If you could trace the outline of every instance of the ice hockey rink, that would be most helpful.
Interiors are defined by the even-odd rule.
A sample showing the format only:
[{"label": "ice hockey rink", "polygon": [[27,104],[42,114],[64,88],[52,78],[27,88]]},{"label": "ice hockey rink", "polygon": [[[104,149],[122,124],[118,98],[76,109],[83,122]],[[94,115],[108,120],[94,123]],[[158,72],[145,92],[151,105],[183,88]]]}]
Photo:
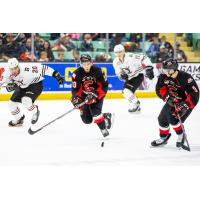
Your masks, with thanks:
[{"label": "ice hockey rink", "polygon": [[[14,128],[10,128],[6,125],[11,118],[7,106],[8,102],[0,102],[1,111],[0,120],[0,165],[52,165],[56,166],[69,165],[132,165],[200,165],[200,106],[198,105],[186,122],[185,126],[191,148],[191,153],[184,150],[178,150],[175,146],[176,140],[176,136],[174,132],[169,142],[165,147],[151,148],[150,145],[151,141],[158,138],[158,130],[157,117],[162,107],[163,103],[160,99],[156,98],[150,99],[141,99],[141,104],[142,112],[139,114],[129,114],[127,110],[127,102],[123,99],[113,99],[105,100],[103,112],[114,112],[116,116],[113,128],[110,132],[109,138],[104,139],[96,124],[88,125],[83,124],[79,116],[79,111],[76,110],[34,135],[29,135],[27,131],[30,125],[30,116],[23,108],[21,109],[26,115],[25,123],[23,127]],[[37,101],[41,112],[40,119],[33,129],[38,127],[60,115],[73,107],[68,99],[67,101]],[[104,140],[104,147],[100,146]]]}]

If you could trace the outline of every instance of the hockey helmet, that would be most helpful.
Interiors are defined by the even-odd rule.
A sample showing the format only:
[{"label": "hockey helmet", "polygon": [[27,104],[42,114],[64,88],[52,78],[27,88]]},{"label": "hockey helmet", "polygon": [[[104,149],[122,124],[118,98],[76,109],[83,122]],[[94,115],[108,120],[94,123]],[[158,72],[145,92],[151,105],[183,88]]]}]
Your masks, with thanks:
[{"label": "hockey helmet", "polygon": [[164,70],[169,70],[173,69],[175,72],[178,68],[178,63],[176,59],[170,58],[168,59],[164,61],[163,60],[162,67]]},{"label": "hockey helmet", "polygon": [[82,54],[80,58],[80,60],[81,64],[85,62],[92,62],[92,59],[90,55],[88,54]]},{"label": "hockey helmet", "polygon": [[16,67],[19,66],[19,63],[17,59],[15,58],[12,58],[8,59],[8,66],[11,70],[12,69]]}]

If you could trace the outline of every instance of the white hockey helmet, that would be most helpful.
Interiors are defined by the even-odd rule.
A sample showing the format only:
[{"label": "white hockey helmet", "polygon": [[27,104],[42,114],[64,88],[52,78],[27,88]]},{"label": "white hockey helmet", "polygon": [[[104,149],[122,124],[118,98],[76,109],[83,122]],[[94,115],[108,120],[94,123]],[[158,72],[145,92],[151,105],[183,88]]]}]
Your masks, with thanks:
[{"label": "white hockey helmet", "polygon": [[17,59],[15,58],[12,58],[8,59],[8,65],[10,69],[12,69],[20,65],[19,64],[19,63]]},{"label": "white hockey helmet", "polygon": [[125,51],[125,49],[123,45],[121,44],[119,44],[115,46],[114,49],[115,54],[116,53],[120,52]]}]

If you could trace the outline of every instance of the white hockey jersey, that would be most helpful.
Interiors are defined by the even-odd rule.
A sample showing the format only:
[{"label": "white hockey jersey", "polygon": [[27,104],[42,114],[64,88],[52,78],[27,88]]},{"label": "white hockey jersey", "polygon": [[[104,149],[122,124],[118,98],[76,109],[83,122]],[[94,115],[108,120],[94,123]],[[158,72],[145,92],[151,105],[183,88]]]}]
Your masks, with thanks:
[{"label": "white hockey jersey", "polygon": [[122,62],[116,57],[113,62],[113,64],[115,71],[116,75],[120,77],[120,75],[122,72],[127,74],[129,80],[134,77],[138,76],[140,73],[144,73],[144,70],[146,66],[151,66],[153,65],[150,60],[147,56],[141,53],[125,53],[124,62]]},{"label": "white hockey jersey", "polygon": [[44,79],[43,76],[45,75],[52,76],[54,69],[51,68],[45,65],[43,65],[39,63],[20,63],[19,68],[20,68],[20,72],[19,75],[15,76],[10,75],[10,71],[7,66],[7,68],[5,68],[5,71],[2,78],[1,82],[8,83],[12,82],[16,84],[21,88],[26,88],[32,84],[37,83],[43,80]]}]

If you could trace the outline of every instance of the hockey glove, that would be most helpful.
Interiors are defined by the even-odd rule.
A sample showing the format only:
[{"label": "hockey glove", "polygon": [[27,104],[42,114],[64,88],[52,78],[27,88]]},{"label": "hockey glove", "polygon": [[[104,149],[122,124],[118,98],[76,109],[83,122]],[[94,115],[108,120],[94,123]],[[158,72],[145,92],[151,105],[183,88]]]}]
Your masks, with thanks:
[{"label": "hockey glove", "polygon": [[15,83],[8,83],[6,87],[6,90],[9,92],[11,92],[15,90],[17,86]]},{"label": "hockey glove", "polygon": [[83,108],[78,106],[84,101],[82,99],[76,96],[74,97],[73,97],[71,101],[75,108],[82,110],[81,109]]},{"label": "hockey glove", "polygon": [[59,72],[55,70],[56,71],[54,71],[52,76],[56,79],[59,85],[65,84],[64,83],[64,79],[60,74]]},{"label": "hockey glove", "polygon": [[122,80],[127,80],[128,78],[128,76],[123,70],[120,74],[119,78]]},{"label": "hockey glove", "polygon": [[90,105],[91,104],[96,103],[98,97],[98,93],[94,91],[93,92],[89,92],[86,97],[85,100],[86,100],[86,104]]},{"label": "hockey glove", "polygon": [[147,66],[146,71],[146,72],[145,76],[151,80],[154,78],[154,74],[153,67],[151,66]]},{"label": "hockey glove", "polygon": [[189,106],[186,102],[182,101],[178,106],[177,105],[175,110],[176,112],[180,117],[180,118],[184,116],[189,109]]}]

